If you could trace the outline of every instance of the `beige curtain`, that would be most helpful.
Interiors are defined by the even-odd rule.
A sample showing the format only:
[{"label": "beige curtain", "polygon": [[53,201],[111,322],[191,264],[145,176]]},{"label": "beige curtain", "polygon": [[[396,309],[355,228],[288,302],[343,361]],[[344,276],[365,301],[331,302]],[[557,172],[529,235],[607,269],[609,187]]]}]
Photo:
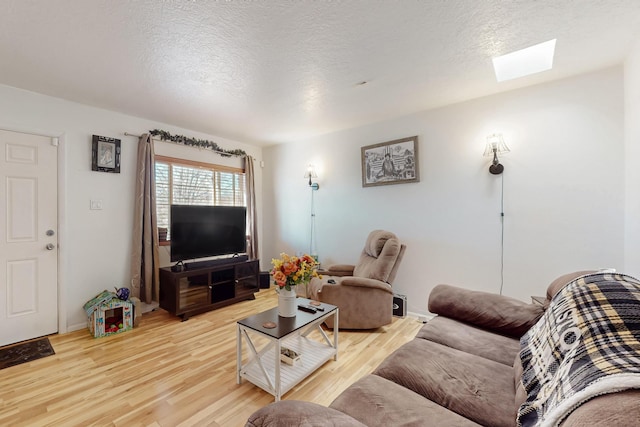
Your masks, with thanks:
[{"label": "beige curtain", "polygon": [[247,189],[247,219],[249,238],[247,253],[250,259],[259,259],[257,218],[255,194],[255,184],[254,159],[250,156],[245,156],[245,174]]},{"label": "beige curtain", "polygon": [[132,278],[131,283],[133,296],[139,297],[143,302],[148,303],[159,300],[159,259],[156,208],[155,185],[155,158],[153,141],[151,135],[143,134],[140,138],[138,148],[135,206],[134,214],[133,245],[131,270]]}]

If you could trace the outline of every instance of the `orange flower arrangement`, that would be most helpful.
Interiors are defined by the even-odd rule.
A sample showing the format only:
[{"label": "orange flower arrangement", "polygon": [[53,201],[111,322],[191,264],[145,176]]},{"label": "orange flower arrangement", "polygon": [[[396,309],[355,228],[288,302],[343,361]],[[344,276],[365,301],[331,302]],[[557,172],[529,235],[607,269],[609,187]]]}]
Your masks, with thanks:
[{"label": "orange flower arrangement", "polygon": [[271,274],[278,288],[290,291],[292,286],[308,283],[313,277],[320,277],[317,271],[318,263],[314,258],[307,254],[300,257],[287,255],[281,252],[281,259],[272,259],[273,268]]}]

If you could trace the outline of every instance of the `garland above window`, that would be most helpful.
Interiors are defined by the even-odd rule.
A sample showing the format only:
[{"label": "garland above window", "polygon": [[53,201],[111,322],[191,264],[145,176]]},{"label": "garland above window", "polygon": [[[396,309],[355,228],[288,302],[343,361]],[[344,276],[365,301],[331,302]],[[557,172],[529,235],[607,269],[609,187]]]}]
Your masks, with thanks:
[{"label": "garland above window", "polygon": [[246,152],[240,149],[228,150],[223,149],[216,143],[211,141],[194,138],[190,138],[182,135],[172,135],[168,132],[163,130],[155,129],[148,132],[153,136],[156,136],[165,141],[170,141],[178,144],[200,148],[210,149],[224,157],[239,156],[246,156]]}]

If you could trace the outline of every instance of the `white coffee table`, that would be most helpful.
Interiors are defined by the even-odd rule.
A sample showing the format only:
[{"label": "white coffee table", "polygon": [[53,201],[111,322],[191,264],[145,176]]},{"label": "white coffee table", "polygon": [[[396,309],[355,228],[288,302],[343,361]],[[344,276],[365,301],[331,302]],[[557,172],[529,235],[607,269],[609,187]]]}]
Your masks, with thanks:
[{"label": "white coffee table", "polygon": [[[338,307],[329,304],[321,303],[320,307],[325,309],[312,314],[298,309],[296,317],[280,317],[276,308],[237,321],[237,383],[240,384],[243,378],[275,396],[275,401],[279,401],[284,394],[332,358],[337,361],[338,353]],[[293,366],[280,362],[280,353],[283,346],[300,354],[300,361]],[[331,340],[320,325],[330,316],[334,316],[333,340]],[[248,361],[242,366],[242,343],[244,339],[250,352]],[[257,349],[252,337],[261,336],[269,341],[262,349]],[[322,340],[315,340],[307,337],[313,330],[319,330]],[[310,300],[298,297],[297,304],[308,305]],[[273,328],[264,327],[270,321],[277,325]]]}]

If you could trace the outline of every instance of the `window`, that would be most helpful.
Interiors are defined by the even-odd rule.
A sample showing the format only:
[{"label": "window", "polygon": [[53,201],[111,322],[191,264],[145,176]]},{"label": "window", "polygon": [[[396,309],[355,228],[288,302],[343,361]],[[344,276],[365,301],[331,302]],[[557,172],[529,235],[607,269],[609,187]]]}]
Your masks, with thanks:
[{"label": "window", "polygon": [[[205,205],[240,206],[246,206],[246,195],[245,174],[241,169],[177,159],[160,156],[156,156],[155,168],[156,188],[156,207],[158,228],[164,228],[168,230],[166,240],[170,240],[170,204]],[[164,236],[160,230],[161,245]]]}]

